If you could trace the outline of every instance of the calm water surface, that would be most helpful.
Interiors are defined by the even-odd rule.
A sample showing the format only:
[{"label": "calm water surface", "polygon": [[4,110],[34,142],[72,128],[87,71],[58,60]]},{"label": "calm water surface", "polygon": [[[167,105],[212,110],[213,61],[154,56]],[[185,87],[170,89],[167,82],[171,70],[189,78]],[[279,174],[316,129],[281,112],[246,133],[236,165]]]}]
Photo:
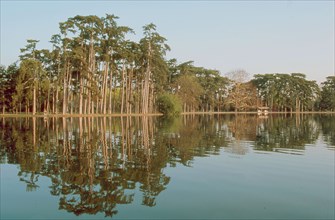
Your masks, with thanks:
[{"label": "calm water surface", "polygon": [[140,218],[197,218],[278,219],[334,219],[335,137],[335,115],[273,116],[262,118],[251,115],[224,115],[220,116],[190,116],[173,119],[167,119],[156,117],[92,118],[0,118],[1,219],[56,219]]}]

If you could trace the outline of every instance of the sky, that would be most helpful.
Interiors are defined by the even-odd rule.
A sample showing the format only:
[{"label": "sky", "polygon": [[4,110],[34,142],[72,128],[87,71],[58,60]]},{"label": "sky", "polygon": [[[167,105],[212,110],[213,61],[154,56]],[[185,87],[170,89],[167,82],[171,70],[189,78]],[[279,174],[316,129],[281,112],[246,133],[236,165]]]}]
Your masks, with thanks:
[{"label": "sky", "polygon": [[306,73],[307,79],[319,82],[325,81],[326,77],[335,75],[334,65],[335,55],[334,37],[335,27],[334,19],[335,1],[212,1],[79,1],[55,1],[1,0],[1,64],[6,66],[18,60],[20,49],[24,47],[27,39],[36,39],[41,41],[37,44],[37,49],[52,48],[49,42],[51,35],[59,33],[59,23],[77,15],[96,15],[101,17],[107,14],[113,14],[119,17],[118,24],[128,26],[137,33],[129,38],[133,40],[139,40],[142,36],[142,26],[153,22],[157,27],[158,33],[166,38],[171,50],[167,55],[167,59],[174,58],[180,63],[192,60],[196,66],[219,70],[222,75],[237,69],[243,69],[251,74],[280,73]]}]

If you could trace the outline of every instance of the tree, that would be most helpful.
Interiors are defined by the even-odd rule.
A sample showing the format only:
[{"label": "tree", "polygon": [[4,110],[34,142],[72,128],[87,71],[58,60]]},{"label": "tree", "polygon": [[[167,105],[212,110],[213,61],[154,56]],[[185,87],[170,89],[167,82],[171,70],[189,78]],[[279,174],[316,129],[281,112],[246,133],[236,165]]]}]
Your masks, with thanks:
[{"label": "tree", "polygon": [[[130,45],[126,44],[125,35],[129,33],[135,33],[128,27],[122,26],[118,26],[116,20],[118,17],[114,15],[109,15],[107,14],[105,18],[101,18],[103,23],[101,34],[101,38],[100,43],[101,47],[100,54],[100,61],[103,62],[104,70],[103,68],[102,87],[102,103],[101,105],[102,113],[106,114],[109,107],[109,113],[112,113],[112,98],[113,78],[113,74],[117,69],[117,59],[123,54],[124,58],[128,57],[133,54],[134,50],[130,50],[125,54],[123,49],[125,45]],[[128,62],[133,64],[134,59]]]},{"label": "tree", "polygon": [[42,66],[40,62],[36,59],[36,45],[39,41],[38,40],[28,39],[27,42],[28,43],[25,47],[25,48],[20,49],[21,53],[25,53],[19,56],[22,61],[20,65],[19,76],[19,79],[22,80],[26,77],[28,77],[27,81],[21,81],[20,84],[23,83],[23,84],[18,86],[17,88],[17,92],[19,93],[26,88],[20,86],[24,86],[25,83],[30,82],[32,85],[32,102],[33,100],[32,109],[32,115],[36,114],[37,98],[37,91],[38,87],[37,82],[38,84],[39,77],[42,71]]},{"label": "tree", "polygon": [[251,82],[247,82],[247,83],[240,84],[232,86],[232,87],[229,91],[228,96],[225,100],[225,104],[229,106],[232,106],[235,111],[235,113],[242,110],[252,110],[256,109],[257,105],[257,93],[256,88]]},{"label": "tree", "polygon": [[18,68],[17,63],[13,63],[6,68],[5,66],[0,66],[0,110],[1,108],[3,114],[6,112],[8,112],[14,108],[14,104],[13,102],[15,94],[16,79],[18,75]]},{"label": "tree", "polygon": [[268,106],[273,110],[284,111],[290,110],[291,112],[295,111],[298,112],[306,110],[313,110],[314,103],[315,103],[319,94],[319,90],[318,86],[315,81],[311,81],[307,80],[305,75],[301,73],[283,74],[275,73],[277,74],[257,74],[251,82],[256,86],[257,90],[257,94],[261,101],[263,103]]},{"label": "tree", "polygon": [[0,66],[0,104],[2,111],[3,115],[5,113],[6,105],[6,100],[5,95],[7,83],[6,70],[5,66]]},{"label": "tree", "polygon": [[241,110],[255,108],[257,104],[256,101],[257,100],[256,93],[256,89],[257,88],[253,87],[252,83],[247,83],[249,76],[249,75],[245,70],[239,69],[228,73],[228,74],[225,75],[231,80],[231,84],[228,97],[227,96],[226,103],[228,105],[232,105],[235,111],[235,113]]},{"label": "tree", "polygon": [[[241,70],[236,70],[229,73],[224,78],[218,70],[195,66],[192,60],[178,64],[176,59],[166,60],[166,52],[170,50],[166,39],[158,33],[153,23],[143,26],[143,37],[137,42],[127,39],[128,35],[134,33],[132,29],[126,26],[119,26],[117,22],[118,16],[107,14],[103,17],[78,15],[67,19],[59,24],[59,33],[52,36],[50,41],[52,49],[37,49],[37,40],[27,39],[27,44],[21,51],[21,57],[20,71],[15,71],[15,68],[1,68],[0,85],[0,105],[2,112],[13,110],[17,112],[22,111],[30,112],[45,111],[54,113],[71,114],[75,113],[84,114],[131,113],[135,112],[145,114],[154,112],[158,107],[157,98],[167,93],[177,95],[182,102],[184,111],[222,111],[230,108],[236,111],[251,109],[259,105],[265,105],[274,110],[283,111],[297,111],[312,110],[319,95],[318,85],[313,81],[308,81],[303,73],[282,74],[257,74],[250,84],[248,72]],[[325,109],[331,107],[331,95],[326,95],[329,87],[325,86],[321,107]],[[256,92],[260,101],[256,100]]]},{"label": "tree", "polygon": [[[21,103],[24,102],[26,106],[26,110],[28,113],[28,109],[30,106],[31,100],[32,102],[32,114],[36,114],[37,108],[37,91],[39,88],[39,83],[41,80],[43,73],[43,69],[41,64],[39,61],[32,59],[24,59],[20,64],[19,72],[16,83],[16,94],[15,99],[20,105],[21,106]],[[21,112],[21,107],[20,109]]]},{"label": "tree", "polygon": [[180,101],[178,97],[173,94],[165,93],[163,94],[162,94],[157,98],[157,102],[158,110],[165,115],[169,116],[178,115],[182,110],[181,102]]},{"label": "tree", "polygon": [[226,76],[227,77],[235,84],[240,84],[245,83],[249,81],[250,74],[248,73],[243,69],[237,69],[227,73]]},{"label": "tree", "polygon": [[[173,82],[169,89],[175,92],[178,92],[178,94],[183,101],[184,111],[195,111],[199,110],[206,111],[214,111],[215,109],[218,111],[222,110],[224,98],[227,96],[227,91],[228,79],[221,76],[219,71],[210,69],[207,69],[203,67],[197,67],[193,65],[193,61],[188,61],[177,65],[176,60],[172,60],[170,68],[171,71],[169,79]],[[182,83],[184,85],[181,87]],[[191,97],[190,99],[187,97]]]},{"label": "tree", "polygon": [[210,69],[208,69],[201,67],[197,67],[195,70],[195,75],[198,80],[198,81],[204,90],[204,92],[202,96],[201,97],[202,103],[202,107],[201,107],[203,111],[214,111],[216,107],[217,111],[219,111],[224,99],[227,95],[227,87],[229,83],[229,82],[228,78],[224,77],[221,76],[219,71]]},{"label": "tree", "polygon": [[26,48],[21,48],[19,52],[24,53],[19,56],[21,60],[28,59],[35,59],[36,57],[36,52],[35,54],[36,48],[36,46],[39,41],[37,40],[32,39],[28,39],[27,42],[28,44],[24,47]]},{"label": "tree", "polygon": [[331,111],[335,111],[335,77],[333,76],[329,76],[326,81],[322,82],[320,102],[319,104],[319,108],[324,111],[326,110]]},{"label": "tree", "polygon": [[183,112],[192,111],[190,112],[198,110],[201,103],[201,96],[204,92],[203,87],[199,84],[197,79],[194,76],[186,74],[178,77],[172,85],[173,90],[173,93],[177,95],[181,101],[183,106]]},{"label": "tree", "polygon": [[142,113],[144,114],[152,112],[155,97],[154,96],[155,93],[159,93],[162,89],[167,79],[167,75],[168,67],[164,59],[167,50],[170,50],[169,46],[165,43],[166,39],[158,34],[156,31],[156,26],[152,23],[143,27],[143,31],[144,37],[140,41],[140,46],[142,53],[142,62],[143,64],[142,69],[143,73],[142,96]]}]

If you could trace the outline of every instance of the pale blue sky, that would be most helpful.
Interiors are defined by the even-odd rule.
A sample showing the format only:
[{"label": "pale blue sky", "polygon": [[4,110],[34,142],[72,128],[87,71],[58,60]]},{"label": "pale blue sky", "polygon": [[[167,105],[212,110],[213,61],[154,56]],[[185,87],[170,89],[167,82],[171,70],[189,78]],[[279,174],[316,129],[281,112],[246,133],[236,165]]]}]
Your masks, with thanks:
[{"label": "pale blue sky", "polygon": [[129,26],[135,30],[136,35],[133,39],[141,38],[142,26],[151,22],[157,25],[158,32],[167,39],[172,50],[168,54],[168,58],[175,58],[180,62],[191,60],[195,61],[195,65],[219,70],[223,74],[235,69],[243,68],[251,74],[264,73],[281,73],[302,72],[306,74],[308,78],[320,82],[325,80],[326,76],[334,75],[334,1],[206,1],[62,1],[1,1],[1,65],[8,65],[18,59],[19,49],[25,46],[27,39],[36,39],[41,40],[37,48],[50,48],[49,40],[52,35],[58,33],[58,23],[76,15],[93,15],[103,16],[107,13],[119,16],[119,24]]}]

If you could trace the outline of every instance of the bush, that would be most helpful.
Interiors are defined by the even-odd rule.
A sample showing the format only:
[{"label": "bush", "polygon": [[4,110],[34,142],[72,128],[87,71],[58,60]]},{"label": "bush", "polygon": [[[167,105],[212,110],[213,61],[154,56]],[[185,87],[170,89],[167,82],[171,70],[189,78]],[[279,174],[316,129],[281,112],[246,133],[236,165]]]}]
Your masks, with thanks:
[{"label": "bush", "polygon": [[172,94],[164,93],[158,97],[157,101],[158,111],[164,114],[165,115],[170,115],[168,116],[177,115],[181,113],[182,107],[181,103],[178,97]]}]

